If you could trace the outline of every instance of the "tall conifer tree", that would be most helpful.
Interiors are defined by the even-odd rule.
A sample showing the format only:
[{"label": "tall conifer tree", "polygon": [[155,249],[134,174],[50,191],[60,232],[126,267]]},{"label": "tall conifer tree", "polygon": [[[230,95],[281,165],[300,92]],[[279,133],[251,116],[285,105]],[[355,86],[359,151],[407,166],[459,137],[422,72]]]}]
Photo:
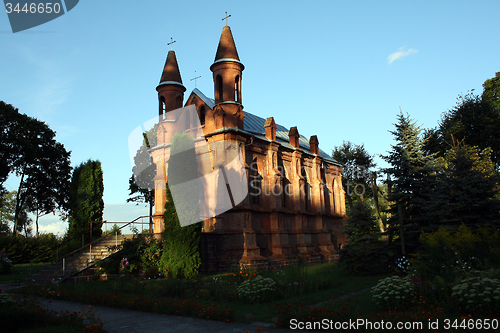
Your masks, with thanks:
[{"label": "tall conifer tree", "polygon": [[70,238],[79,237],[83,234],[88,241],[90,235],[90,227],[92,223],[92,236],[100,236],[102,233],[101,225],[93,222],[102,222],[104,206],[103,195],[104,188],[103,181],[103,174],[100,161],[89,160],[74,169],[70,189],[70,203],[69,226],[68,234]]},{"label": "tall conifer tree", "polygon": [[[197,165],[193,139],[184,133],[176,133],[173,139],[170,154],[170,158],[168,166],[168,180],[166,192],[166,200],[164,218],[165,230],[163,234],[163,243],[164,247],[161,262],[161,270],[170,276],[177,278],[193,278],[197,276],[201,261],[200,251],[201,227],[201,222],[181,227],[177,213],[179,211],[193,221],[199,220],[199,201],[198,203],[199,190],[194,186],[190,186],[186,183],[197,177]],[[168,184],[179,185],[184,187],[179,196],[176,196],[175,206]]]},{"label": "tall conifer tree", "polygon": [[[389,222],[390,226],[389,232],[395,233],[399,233],[399,227],[401,219],[408,234],[407,243],[410,247],[416,246],[418,238],[421,228],[426,227],[428,223],[425,206],[427,201],[431,200],[430,195],[430,189],[433,183],[431,178],[435,175],[436,169],[436,163],[433,154],[428,155],[424,149],[425,141],[422,137],[422,131],[415,121],[410,119],[409,115],[405,115],[401,112],[398,116],[398,121],[395,125],[397,130],[390,132],[395,136],[396,144],[392,145],[392,149],[387,156],[382,158],[392,166],[384,170],[391,176],[391,184],[390,194],[388,199],[391,205],[390,211],[391,215]],[[399,216],[399,204],[402,208],[403,216]]]}]

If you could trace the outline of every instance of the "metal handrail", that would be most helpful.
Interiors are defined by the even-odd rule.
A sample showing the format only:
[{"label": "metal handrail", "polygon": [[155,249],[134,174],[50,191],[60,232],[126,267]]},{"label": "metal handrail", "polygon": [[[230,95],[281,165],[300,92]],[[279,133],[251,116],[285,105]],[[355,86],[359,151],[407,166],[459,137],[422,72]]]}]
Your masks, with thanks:
[{"label": "metal handrail", "polygon": [[[87,247],[88,246],[90,246],[95,243],[106,237],[110,236],[111,235],[107,235],[105,236],[99,237],[99,238],[75,250],[70,253],[65,255],[60,258],[57,258],[56,261],[57,261],[60,259],[65,258]],[[149,217],[151,216],[140,216],[130,222],[127,223],[121,227],[117,229],[117,231],[133,223],[142,218]],[[65,242],[69,242],[71,240],[75,239],[77,237],[73,237],[73,238]],[[117,232],[115,232],[115,239],[117,236]],[[58,246],[58,247],[63,244],[65,244],[63,243],[59,245]]]}]

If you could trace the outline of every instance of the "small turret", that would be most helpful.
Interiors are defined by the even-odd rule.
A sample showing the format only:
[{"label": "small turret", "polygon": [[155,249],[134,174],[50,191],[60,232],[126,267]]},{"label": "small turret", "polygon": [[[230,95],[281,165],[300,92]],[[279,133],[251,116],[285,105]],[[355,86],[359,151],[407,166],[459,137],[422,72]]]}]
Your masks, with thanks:
[{"label": "small turret", "polygon": [[168,112],[182,107],[184,94],[186,89],[182,83],[182,81],[174,50],[169,50],[159,85],[156,88],[158,93],[159,107],[159,112],[160,120],[166,118],[165,114]]},{"label": "small turret", "polygon": [[240,62],[232,34],[229,26],[224,26],[222,32],[218,46],[214,62],[209,69],[213,72],[215,105],[215,113],[223,117],[222,127],[233,127],[243,129],[243,121],[244,115],[243,111],[241,86],[242,78],[242,72],[245,66]]}]

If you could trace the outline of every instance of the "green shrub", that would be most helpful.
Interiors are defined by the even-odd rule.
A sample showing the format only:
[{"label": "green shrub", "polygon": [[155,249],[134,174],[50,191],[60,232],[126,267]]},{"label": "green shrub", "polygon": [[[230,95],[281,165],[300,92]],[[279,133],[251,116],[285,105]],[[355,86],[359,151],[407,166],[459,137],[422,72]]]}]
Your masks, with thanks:
[{"label": "green shrub", "polygon": [[1,253],[0,254],[0,274],[9,274],[13,267],[12,262],[5,254]]},{"label": "green shrub", "polygon": [[[166,185],[166,199],[164,217],[163,252],[160,262],[160,269],[162,273],[171,277],[191,279],[196,277],[201,263],[200,249],[201,227],[200,219],[199,204],[199,192],[204,190],[198,188],[198,182],[188,182],[198,177],[197,164],[194,142],[193,138],[184,133],[175,133],[172,142],[167,172],[169,181]],[[183,184],[183,190],[178,192],[175,204],[168,184]],[[188,225],[181,226],[179,216],[183,217],[183,223]]]},{"label": "green shrub", "polygon": [[12,262],[14,264],[49,262],[55,259],[57,246],[60,242],[56,236],[52,234],[42,234],[38,237],[29,237],[27,238],[19,234],[15,237],[12,235],[4,235],[0,236],[0,252],[5,254]]},{"label": "green shrub", "polygon": [[276,284],[274,280],[270,278],[264,278],[260,275],[259,275],[253,279],[244,281],[237,289],[239,298],[245,302],[252,303],[261,303],[270,301],[276,298],[277,295],[276,290]]},{"label": "green shrub", "polygon": [[2,308],[11,306],[15,304],[15,300],[8,294],[0,290],[0,309]]},{"label": "green shrub", "polygon": [[447,281],[453,281],[464,276],[468,271],[475,270],[485,270],[493,267],[497,267],[500,263],[500,231],[491,228],[481,227],[474,233],[466,226],[462,225],[454,232],[442,227],[431,233],[423,233],[418,240],[424,245],[418,253],[414,254],[410,262],[411,269],[422,278],[428,280],[433,280],[437,275]]},{"label": "green shrub", "polygon": [[375,302],[384,309],[395,309],[399,307],[407,305],[414,295],[414,289],[409,277],[402,278],[398,276],[392,276],[379,280],[376,286],[372,288],[371,292]]},{"label": "green shrub", "polygon": [[135,273],[142,272],[152,276],[158,274],[159,260],[161,253],[162,245],[160,241],[155,239],[149,235],[141,234],[137,234],[131,239],[125,239],[121,245],[119,250],[103,260],[96,262],[96,275],[100,275],[104,273],[111,274],[118,274],[120,270],[120,262],[125,258],[127,259],[128,263],[121,273]]},{"label": "green shrub", "polygon": [[201,264],[201,259],[199,246],[201,237],[201,223],[193,224],[181,227],[175,209],[170,191],[167,183],[167,202],[165,206],[166,210],[164,216],[165,230],[163,233],[163,253],[160,260],[160,271],[166,276],[177,278],[184,278],[189,279],[194,278],[198,275],[198,271]]},{"label": "green shrub", "polygon": [[500,313],[500,280],[488,278],[473,277],[462,280],[452,288],[452,295],[456,300],[463,310],[467,310],[471,314],[486,314],[491,313],[496,314]]},{"label": "green shrub", "polygon": [[162,253],[162,242],[152,237],[146,237],[142,243],[140,244],[138,249],[140,258],[141,260],[142,270],[146,275],[151,276],[158,274],[160,265],[160,260]]},{"label": "green shrub", "polygon": [[115,223],[110,230],[106,231],[102,233],[103,236],[114,235],[122,235],[122,231],[119,226]]},{"label": "green shrub", "polygon": [[122,244],[120,250],[112,254],[103,260],[95,262],[95,265],[100,273],[114,274],[118,274],[120,269],[120,263],[123,258],[127,258],[129,263],[126,267],[126,271],[123,273],[131,273],[139,271],[141,259],[140,258],[138,249],[143,241],[142,237],[135,236],[134,238],[130,239],[125,239]]},{"label": "green shrub", "polygon": [[380,232],[369,208],[361,201],[355,204],[347,221],[344,232],[348,234],[347,244],[343,249],[339,251],[340,257],[340,263],[344,264],[348,270],[357,274],[372,275],[385,273],[390,271],[390,258],[384,243],[379,240],[380,236]]}]

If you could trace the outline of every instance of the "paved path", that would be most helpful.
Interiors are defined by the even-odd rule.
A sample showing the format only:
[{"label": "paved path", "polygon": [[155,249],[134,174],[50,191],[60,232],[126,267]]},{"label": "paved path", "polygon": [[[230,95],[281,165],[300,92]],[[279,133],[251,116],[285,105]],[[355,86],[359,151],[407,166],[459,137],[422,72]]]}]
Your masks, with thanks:
[{"label": "paved path", "polygon": [[[290,332],[295,330],[269,327],[269,323],[255,323],[249,324],[232,322],[228,323],[192,318],[121,309],[95,305],[92,305],[92,309],[95,314],[99,314],[101,319],[104,324],[103,328],[109,333],[154,333],[158,332],[189,333],[229,333],[258,332],[257,329],[261,327],[261,332],[278,333]],[[88,308],[88,304],[66,301],[39,298],[42,306],[49,310],[60,311],[82,311],[82,308]],[[5,290],[16,288],[18,284],[0,284],[0,289]],[[312,332],[310,331],[300,330],[303,332]]]}]

